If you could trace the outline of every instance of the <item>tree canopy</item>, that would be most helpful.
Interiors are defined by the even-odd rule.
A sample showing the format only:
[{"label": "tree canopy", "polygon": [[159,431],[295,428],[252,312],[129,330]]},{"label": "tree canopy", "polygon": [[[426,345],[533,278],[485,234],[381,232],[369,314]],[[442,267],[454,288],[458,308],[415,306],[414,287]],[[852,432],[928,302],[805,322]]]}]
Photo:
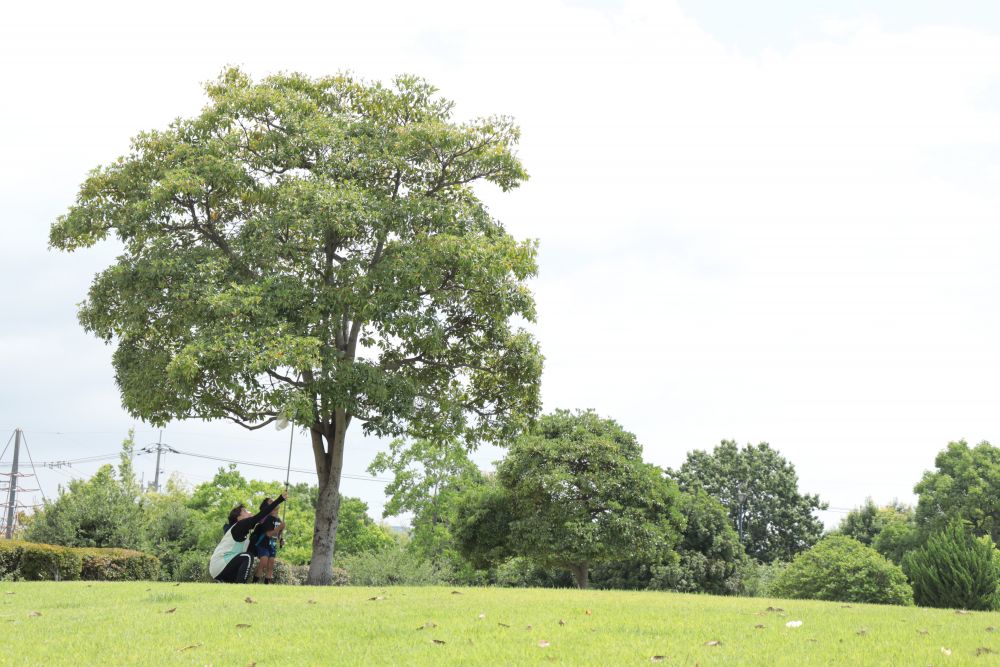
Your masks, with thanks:
[{"label": "tree canopy", "polygon": [[814,515],[814,510],[827,508],[817,495],[800,494],[794,466],[766,443],[739,448],[735,441],[724,441],[710,453],[700,450],[689,452],[686,460],[678,470],[669,473],[685,492],[701,487],[727,507],[729,516],[748,555],[762,562],[768,563],[777,560],[788,560],[816,542],[822,534],[823,525]]},{"label": "tree canopy", "polygon": [[51,228],[49,244],[64,251],[90,246],[112,235],[122,244],[122,255],[95,278],[78,316],[85,329],[115,346],[113,364],[124,407],[134,416],[159,424],[178,418],[225,419],[256,429],[284,416],[310,431],[319,483],[310,583],[329,583],[340,499],[339,490],[347,430],[357,420],[368,434],[438,439],[457,436],[468,444],[511,437],[537,412],[541,357],[533,337],[516,323],[535,319],[534,299],[524,282],[536,273],[535,242],[514,240],[491,215],[472,187],[481,181],[509,191],[527,177],[515,153],[520,131],[509,117],[495,116],[457,123],[453,118],[454,105],[418,76],[400,76],[387,85],[363,82],[347,75],[312,78],[299,74],[278,74],[256,82],[234,67],[206,86],[209,103],[199,115],[135,136],[128,154],[91,172],[72,207]]},{"label": "tree canopy", "polygon": [[913,490],[918,496],[916,515],[918,525],[925,534],[944,530],[954,518],[966,522],[976,535],[989,535],[994,542],[1000,541],[1000,449],[985,441],[971,448],[965,440],[952,442],[935,457],[935,471],[926,471]]}]

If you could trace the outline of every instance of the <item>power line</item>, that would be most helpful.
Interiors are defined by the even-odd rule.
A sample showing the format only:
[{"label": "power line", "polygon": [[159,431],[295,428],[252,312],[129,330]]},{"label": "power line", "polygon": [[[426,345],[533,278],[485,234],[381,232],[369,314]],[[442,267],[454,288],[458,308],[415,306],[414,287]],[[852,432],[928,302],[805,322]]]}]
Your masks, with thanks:
[{"label": "power line", "polygon": [[[74,464],[84,464],[116,459],[120,457],[120,453],[109,453],[71,459],[67,459],[47,461],[40,461],[37,465],[41,467],[54,468],[71,466]],[[8,466],[11,464],[0,463],[0,466]]]},{"label": "power line", "polygon": [[[164,447],[165,450],[180,455],[242,465],[278,470],[284,469],[279,465],[232,459],[228,458],[196,453],[182,450],[178,450],[172,447]],[[340,475],[343,478],[361,481],[376,482],[386,484],[393,483],[388,479],[347,474]],[[293,467],[289,469],[299,473],[310,474],[315,474],[314,470]],[[140,451],[147,453],[152,453],[153,449],[148,448]]]}]

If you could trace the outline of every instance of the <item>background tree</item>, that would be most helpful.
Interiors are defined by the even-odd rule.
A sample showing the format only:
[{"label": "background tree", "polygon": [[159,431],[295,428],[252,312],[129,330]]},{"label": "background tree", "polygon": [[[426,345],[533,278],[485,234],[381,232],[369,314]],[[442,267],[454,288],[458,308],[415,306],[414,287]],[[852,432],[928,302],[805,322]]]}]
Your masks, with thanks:
[{"label": "background tree", "polygon": [[985,441],[971,448],[964,440],[949,443],[935,458],[936,471],[926,471],[914,490],[918,497],[916,516],[917,523],[924,534],[942,530],[955,518],[966,523],[975,535],[989,535],[994,542],[1000,541],[1000,450]]},{"label": "background tree", "polygon": [[483,477],[477,466],[470,460],[464,447],[456,440],[433,441],[424,439],[415,441],[408,445],[402,440],[393,441],[388,452],[379,452],[367,470],[374,475],[391,471],[394,480],[384,489],[388,500],[384,508],[383,517],[396,516],[406,513],[413,513],[409,548],[425,558],[446,563],[456,570],[464,570],[467,562],[460,554],[452,531],[457,518],[458,506],[465,489],[483,484]]},{"label": "background tree", "polygon": [[881,531],[883,527],[879,510],[872,498],[868,497],[862,506],[851,510],[842,520],[836,532],[856,540],[866,546],[871,546],[875,538]]},{"label": "background tree", "polygon": [[502,529],[497,523],[507,521],[507,549],[515,555],[525,556],[542,565],[560,566],[571,571],[579,588],[588,588],[590,566],[608,561],[669,551],[677,543],[683,520],[679,512],[677,486],[663,477],[660,470],[641,461],[641,447],[634,436],[611,419],[602,419],[593,412],[560,411],[541,417],[529,432],[514,443],[505,459],[498,465],[496,476],[501,491],[486,492],[480,500],[490,512],[498,511],[510,518],[484,517],[491,530]]},{"label": "background tree", "polygon": [[43,508],[33,516],[23,535],[24,540],[73,547],[118,547],[132,549],[142,549],[144,545],[143,526],[144,521],[139,489],[131,467],[131,458],[134,447],[134,434],[132,430],[122,445],[121,463],[117,475],[112,465],[103,466],[88,480],[77,479],[70,481],[55,500],[46,502]]},{"label": "background tree", "polygon": [[516,242],[488,212],[471,186],[490,182],[506,192],[527,177],[514,152],[520,132],[509,118],[492,117],[459,124],[452,119],[453,104],[420,78],[399,76],[391,85],[367,84],[345,75],[312,79],[299,74],[275,75],[258,82],[231,68],[206,87],[210,102],[200,115],[134,137],[129,154],[93,171],[81,187],[76,204],[52,226],[49,244],[64,251],[92,245],[114,234],[124,249],[114,264],[96,276],[78,316],[85,329],[116,346],[112,361],[125,408],[133,415],[159,425],[173,419],[228,419],[247,428],[260,428],[283,415],[310,432],[319,485],[309,583],[330,583],[340,501],[339,489],[348,429],[357,420],[368,434],[422,438],[459,437],[468,443],[512,437],[537,410],[541,358],[533,338],[510,322],[535,319],[534,300],[524,281],[536,273],[534,242]]},{"label": "background tree", "polygon": [[666,590],[727,595],[735,594],[739,590],[741,569],[747,559],[737,535],[731,525],[725,508],[701,488],[691,493],[681,493],[679,497],[679,510],[684,522],[680,540],[674,550],[661,551],[644,559],[633,558],[611,562],[595,568],[592,577],[593,585],[601,588]]},{"label": "background tree", "polygon": [[823,533],[823,525],[814,515],[815,510],[828,507],[816,495],[800,494],[794,466],[766,443],[739,448],[734,441],[724,441],[710,453],[700,450],[690,452],[680,469],[668,473],[686,493],[701,487],[726,507],[733,525],[748,555],[767,564],[776,560],[788,560],[816,542]]},{"label": "background tree", "polygon": [[881,554],[895,563],[900,564],[905,553],[919,545],[914,511],[912,507],[895,502],[883,507],[878,507],[870,497],[861,507],[851,510],[841,522],[836,532],[854,539],[867,546],[873,547]]}]

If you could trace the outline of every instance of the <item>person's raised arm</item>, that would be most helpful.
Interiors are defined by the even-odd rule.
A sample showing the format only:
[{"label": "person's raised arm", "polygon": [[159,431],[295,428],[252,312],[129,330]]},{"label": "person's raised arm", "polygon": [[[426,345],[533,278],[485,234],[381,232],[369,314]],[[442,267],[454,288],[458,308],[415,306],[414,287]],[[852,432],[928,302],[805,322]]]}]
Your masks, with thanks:
[{"label": "person's raised arm", "polygon": [[243,541],[252,530],[259,523],[289,496],[286,490],[281,495],[270,504],[262,509],[256,514],[240,521],[233,525],[231,530],[233,537],[236,541]]}]

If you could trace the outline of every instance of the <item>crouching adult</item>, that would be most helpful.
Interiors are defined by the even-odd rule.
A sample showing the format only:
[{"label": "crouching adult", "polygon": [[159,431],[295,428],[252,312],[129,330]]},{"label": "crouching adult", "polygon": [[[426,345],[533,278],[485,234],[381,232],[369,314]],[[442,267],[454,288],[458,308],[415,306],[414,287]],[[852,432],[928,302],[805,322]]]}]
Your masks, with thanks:
[{"label": "crouching adult", "polygon": [[279,505],[288,497],[287,490],[270,504],[261,508],[260,512],[252,516],[245,508],[236,508],[239,512],[234,523],[230,526],[212,554],[209,565],[209,573],[215,580],[226,583],[246,583],[250,571],[252,556],[247,551],[247,540],[254,528],[262,521]]}]

